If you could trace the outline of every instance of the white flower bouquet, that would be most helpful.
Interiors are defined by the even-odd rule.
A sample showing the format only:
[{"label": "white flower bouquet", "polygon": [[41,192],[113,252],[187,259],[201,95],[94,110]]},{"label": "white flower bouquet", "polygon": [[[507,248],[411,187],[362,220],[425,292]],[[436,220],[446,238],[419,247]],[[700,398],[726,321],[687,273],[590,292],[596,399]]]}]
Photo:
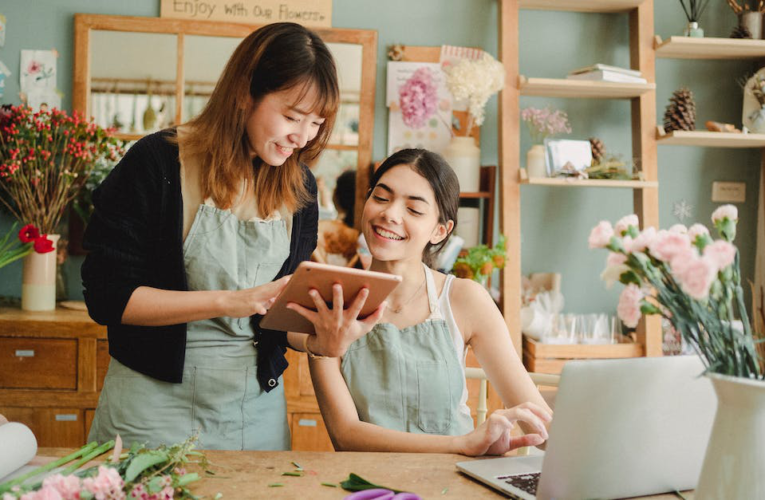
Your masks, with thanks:
[{"label": "white flower bouquet", "polygon": [[476,60],[462,59],[455,65],[445,68],[447,87],[455,100],[460,101],[467,100],[469,107],[469,117],[466,136],[470,135],[473,125],[480,126],[485,118],[485,106],[489,98],[504,87],[504,67],[501,62],[496,61],[490,54],[484,53],[482,58]]}]

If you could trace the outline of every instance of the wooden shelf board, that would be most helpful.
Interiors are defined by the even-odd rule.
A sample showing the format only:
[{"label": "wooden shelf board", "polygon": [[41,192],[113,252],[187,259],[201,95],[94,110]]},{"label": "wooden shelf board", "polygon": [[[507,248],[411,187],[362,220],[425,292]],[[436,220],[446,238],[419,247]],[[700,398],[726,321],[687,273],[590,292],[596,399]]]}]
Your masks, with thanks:
[{"label": "wooden shelf board", "polygon": [[640,189],[643,188],[658,188],[658,181],[632,181],[612,180],[592,179],[556,178],[533,178],[531,179],[521,179],[519,183],[527,185],[549,186],[556,187],[595,187]]},{"label": "wooden shelf board", "polygon": [[548,10],[586,12],[601,12],[608,13],[629,11],[639,6],[644,0],[520,0],[519,5],[521,9]]},{"label": "wooden shelf board", "polygon": [[537,359],[550,358],[577,359],[631,358],[643,356],[643,348],[642,344],[636,343],[624,343],[595,345],[573,344],[546,344],[535,340],[525,335],[523,337],[523,345],[524,349],[531,356]]},{"label": "wooden shelf board", "polygon": [[459,198],[464,199],[480,199],[485,198],[488,199],[492,194],[486,191],[480,192],[460,192]]},{"label": "wooden shelf board", "polygon": [[765,148],[765,134],[753,134],[731,133],[703,131],[674,131],[664,135],[657,132],[657,144],[663,145],[697,146],[727,148]]},{"label": "wooden shelf board", "polygon": [[726,38],[696,38],[680,36],[672,36],[663,41],[660,36],[655,36],[654,43],[657,57],[662,58],[689,59],[750,59],[765,58],[765,40],[734,39]]},{"label": "wooden shelf board", "polygon": [[520,75],[518,83],[521,95],[528,96],[560,97],[575,98],[629,99],[638,97],[644,94],[655,90],[655,83],[640,84],[636,83],[620,83],[593,81],[560,79],[538,78],[528,78]]}]

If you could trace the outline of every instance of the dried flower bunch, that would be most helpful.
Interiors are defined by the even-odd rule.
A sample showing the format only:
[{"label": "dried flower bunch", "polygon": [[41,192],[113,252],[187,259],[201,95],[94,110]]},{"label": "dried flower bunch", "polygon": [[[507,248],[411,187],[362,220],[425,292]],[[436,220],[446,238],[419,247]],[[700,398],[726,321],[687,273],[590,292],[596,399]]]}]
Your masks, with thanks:
[{"label": "dried flower bunch", "polygon": [[755,12],[764,13],[765,11],[765,0],[757,0],[756,5],[757,3],[757,8],[751,8],[748,2],[744,0],[744,6],[739,5],[737,0],[727,0],[728,4],[736,15],[747,12],[751,11]]},{"label": "dried flower bunch", "polygon": [[640,231],[637,215],[623,217],[613,228],[608,221],[602,221],[590,232],[589,247],[610,249],[606,267],[601,277],[609,286],[617,280],[626,286],[620,297],[617,312],[626,326],[635,327],[643,314],[658,314],[670,321],[672,325],[703,358],[708,370],[715,373],[748,378],[765,379],[764,373],[746,310],[740,275],[738,250],[731,242],[735,239],[738,217],[737,209],[730,204],[718,208],[712,215],[712,221],[720,236],[719,240],[713,240],[705,226],[697,224],[687,228],[679,223],[668,230],[656,231],[652,226]]},{"label": "dried flower bunch", "polygon": [[750,92],[757,100],[760,106],[765,106],[765,75],[758,72],[753,75],[752,79],[752,83],[748,86],[745,82],[743,86],[745,92]]},{"label": "dried flower bunch", "polygon": [[488,53],[484,53],[482,58],[476,60],[462,59],[457,64],[444,68],[447,77],[445,84],[456,101],[468,100],[469,106],[469,118],[465,136],[470,136],[473,125],[481,126],[485,117],[485,106],[489,98],[504,87],[504,67],[501,62],[497,61]]},{"label": "dried flower bunch", "polygon": [[553,110],[549,107],[541,109],[532,107],[522,109],[521,116],[522,120],[527,124],[532,140],[534,144],[543,144],[545,139],[554,135],[564,133],[571,133],[572,130],[569,123],[567,113],[561,110]]},{"label": "dried flower bunch", "polygon": [[6,196],[0,196],[0,200],[19,221],[33,224],[44,234],[54,233],[63,213],[87,180],[97,161],[101,159],[115,160],[122,154],[122,141],[112,137],[111,130],[104,129],[76,113],[70,117],[66,112],[58,110],[35,112],[25,106],[4,106],[0,111],[0,189]]}]

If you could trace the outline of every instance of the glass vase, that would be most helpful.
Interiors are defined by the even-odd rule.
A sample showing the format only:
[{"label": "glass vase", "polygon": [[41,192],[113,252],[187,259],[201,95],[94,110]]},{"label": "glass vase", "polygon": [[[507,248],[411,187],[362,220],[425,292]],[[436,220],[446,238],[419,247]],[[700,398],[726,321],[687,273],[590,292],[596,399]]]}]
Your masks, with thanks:
[{"label": "glass vase", "polygon": [[704,37],[704,29],[700,28],[698,22],[689,22],[687,26],[684,31],[684,36],[689,37],[697,37],[699,38]]},{"label": "glass vase", "polygon": [[476,146],[474,138],[470,136],[467,137],[453,137],[450,143],[443,152],[443,156],[455,172],[458,178],[461,192],[479,192],[480,168],[480,149]]}]

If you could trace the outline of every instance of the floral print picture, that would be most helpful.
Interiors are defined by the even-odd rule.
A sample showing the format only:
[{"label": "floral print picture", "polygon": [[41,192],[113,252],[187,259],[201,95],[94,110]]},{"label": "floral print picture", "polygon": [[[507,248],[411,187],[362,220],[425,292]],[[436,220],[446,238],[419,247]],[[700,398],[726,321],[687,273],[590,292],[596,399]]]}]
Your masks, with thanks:
[{"label": "floral print picture", "polygon": [[21,92],[28,94],[33,91],[39,89],[56,89],[56,66],[57,52],[53,50],[21,50],[20,86]]}]

